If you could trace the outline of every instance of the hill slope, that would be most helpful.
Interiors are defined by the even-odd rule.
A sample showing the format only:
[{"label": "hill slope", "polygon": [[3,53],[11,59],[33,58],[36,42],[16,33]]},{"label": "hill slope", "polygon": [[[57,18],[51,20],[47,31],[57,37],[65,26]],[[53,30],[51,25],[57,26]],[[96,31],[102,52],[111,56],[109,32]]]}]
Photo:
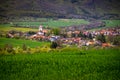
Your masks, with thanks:
[{"label": "hill slope", "polygon": [[5,1],[0,1],[0,16],[1,18],[5,17],[9,18],[18,17],[47,17],[68,18],[87,18],[104,19],[109,19],[111,18],[116,19],[120,19],[120,10],[119,8],[120,4],[118,0],[53,0],[28,0],[30,1],[24,0],[7,0]]}]

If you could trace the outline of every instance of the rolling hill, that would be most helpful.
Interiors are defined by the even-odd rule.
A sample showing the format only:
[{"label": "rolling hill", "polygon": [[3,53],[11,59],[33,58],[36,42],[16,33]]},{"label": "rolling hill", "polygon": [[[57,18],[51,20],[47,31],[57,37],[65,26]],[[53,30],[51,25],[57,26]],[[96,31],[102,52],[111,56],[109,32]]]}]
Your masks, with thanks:
[{"label": "rolling hill", "polygon": [[28,17],[32,17],[39,18],[37,17],[54,18],[73,18],[92,19],[120,19],[120,10],[119,8],[120,4],[118,0],[1,0],[0,3],[0,19],[2,19],[2,21],[5,17],[5,20],[13,19],[17,17],[17,18]]}]

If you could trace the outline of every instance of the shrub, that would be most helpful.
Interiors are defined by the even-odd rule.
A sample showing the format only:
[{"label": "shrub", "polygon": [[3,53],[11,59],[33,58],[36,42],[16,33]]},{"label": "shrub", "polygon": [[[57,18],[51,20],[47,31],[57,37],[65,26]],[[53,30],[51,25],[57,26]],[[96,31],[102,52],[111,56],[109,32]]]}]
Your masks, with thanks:
[{"label": "shrub", "polygon": [[20,39],[21,37],[17,35],[13,37],[16,39]]},{"label": "shrub", "polygon": [[103,34],[99,34],[101,35],[97,35],[96,39],[99,41],[101,41],[103,43],[107,42],[106,41],[105,35]]},{"label": "shrub", "polygon": [[23,50],[27,50],[27,48],[26,44],[23,44],[22,48]]},{"label": "shrub", "polygon": [[51,42],[53,43],[49,46],[52,48],[57,48],[58,45],[57,42]]},{"label": "shrub", "polygon": [[4,48],[4,50],[5,50],[9,53],[13,52],[14,51],[13,47],[14,46],[10,44],[6,44]]},{"label": "shrub", "polygon": [[120,36],[115,36],[114,38],[113,45],[120,45]]},{"label": "shrub", "polygon": [[14,50],[13,54],[23,53],[21,52],[23,52],[22,47],[21,49],[18,45],[17,47],[14,47],[13,50]]},{"label": "shrub", "polygon": [[111,36],[107,36],[107,41],[113,44],[114,45],[120,45],[120,36],[113,36],[109,35]]}]

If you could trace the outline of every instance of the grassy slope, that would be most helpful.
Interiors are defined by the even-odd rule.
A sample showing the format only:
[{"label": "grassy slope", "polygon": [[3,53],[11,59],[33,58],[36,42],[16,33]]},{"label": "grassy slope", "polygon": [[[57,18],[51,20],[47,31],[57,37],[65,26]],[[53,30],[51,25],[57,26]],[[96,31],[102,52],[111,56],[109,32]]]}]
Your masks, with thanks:
[{"label": "grassy slope", "polygon": [[106,22],[106,27],[113,27],[120,26],[120,20],[102,20]]},{"label": "grassy slope", "polygon": [[15,30],[24,32],[31,31],[37,31],[38,29],[25,28],[16,27],[18,28],[14,27],[9,27],[12,25],[8,24],[0,24],[0,31],[6,31]]},{"label": "grassy slope", "polygon": [[[46,22],[27,22],[29,21],[25,22],[12,22],[21,26],[35,26],[40,27],[38,26],[42,24],[44,27],[59,27],[64,26],[68,27],[66,26],[78,25],[85,24],[89,24],[89,22],[82,19],[61,19],[57,20],[49,20]],[[19,28],[13,27],[9,27],[13,25],[7,24],[3,24],[5,25],[0,24],[0,31],[4,31],[15,30],[26,32],[27,31],[37,31],[38,29],[24,28],[23,28],[17,27]],[[113,27],[120,26],[120,20],[102,20],[106,22],[106,27]]]},{"label": "grassy slope", "polygon": [[7,44],[12,44],[14,46],[18,46],[22,47],[23,45],[24,44],[25,44],[30,47],[37,47],[46,45],[50,45],[49,44],[48,42],[40,42],[28,40],[14,39],[4,38],[0,38],[0,47],[4,47],[6,43]]},{"label": "grassy slope", "polygon": [[120,20],[101,20],[104,21],[106,24],[106,26],[101,28],[97,28],[89,30],[89,31],[100,30],[102,29],[115,27],[120,27]]},{"label": "grassy slope", "polygon": [[[89,22],[82,19],[61,19],[57,20],[49,20],[46,22],[27,22],[29,21],[25,22],[13,22],[14,24],[18,24],[18,26],[25,26],[30,27],[31,26],[35,26],[39,27],[41,24],[45,27],[57,27],[66,26],[77,25],[84,24],[88,24]],[[9,27],[13,25],[11,24],[0,24],[0,31],[4,31],[7,32],[5,31],[15,30],[24,32],[29,31],[38,31],[38,29],[27,28],[17,27]]]},{"label": "grassy slope", "polygon": [[95,50],[79,51],[75,51],[73,48],[74,51],[68,50],[70,51],[56,52],[51,52],[51,54],[48,53],[44,54],[45,53],[37,54],[33,54],[11,55],[7,56],[9,55],[0,55],[0,79],[5,80],[45,80],[119,80],[120,78],[120,56],[120,49],[113,49]]}]

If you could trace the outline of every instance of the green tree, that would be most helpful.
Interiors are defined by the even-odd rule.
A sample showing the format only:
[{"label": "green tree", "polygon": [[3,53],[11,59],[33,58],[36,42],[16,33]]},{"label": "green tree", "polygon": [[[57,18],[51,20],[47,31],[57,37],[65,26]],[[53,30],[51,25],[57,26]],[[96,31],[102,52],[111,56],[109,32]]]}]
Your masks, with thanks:
[{"label": "green tree", "polygon": [[51,34],[52,33],[55,35],[60,35],[60,29],[58,28],[54,28],[51,30]]},{"label": "green tree", "polygon": [[57,42],[52,42],[50,46],[52,48],[57,48],[58,45]]},{"label": "green tree", "polygon": [[113,44],[114,45],[120,45],[120,36],[114,36],[111,35],[107,36],[107,41]]},{"label": "green tree", "polygon": [[27,50],[27,45],[25,44],[23,44],[22,48],[23,50]]},{"label": "green tree", "polygon": [[79,37],[83,37],[83,34],[80,30],[80,33],[78,35]]},{"label": "green tree", "polygon": [[114,38],[113,45],[120,45],[120,36],[115,36]]},{"label": "green tree", "polygon": [[89,39],[93,39],[92,34],[90,32],[88,36]]},{"label": "green tree", "polygon": [[103,34],[99,34],[101,35],[97,35],[96,39],[102,42],[103,43],[107,42],[106,41],[105,35]]}]

